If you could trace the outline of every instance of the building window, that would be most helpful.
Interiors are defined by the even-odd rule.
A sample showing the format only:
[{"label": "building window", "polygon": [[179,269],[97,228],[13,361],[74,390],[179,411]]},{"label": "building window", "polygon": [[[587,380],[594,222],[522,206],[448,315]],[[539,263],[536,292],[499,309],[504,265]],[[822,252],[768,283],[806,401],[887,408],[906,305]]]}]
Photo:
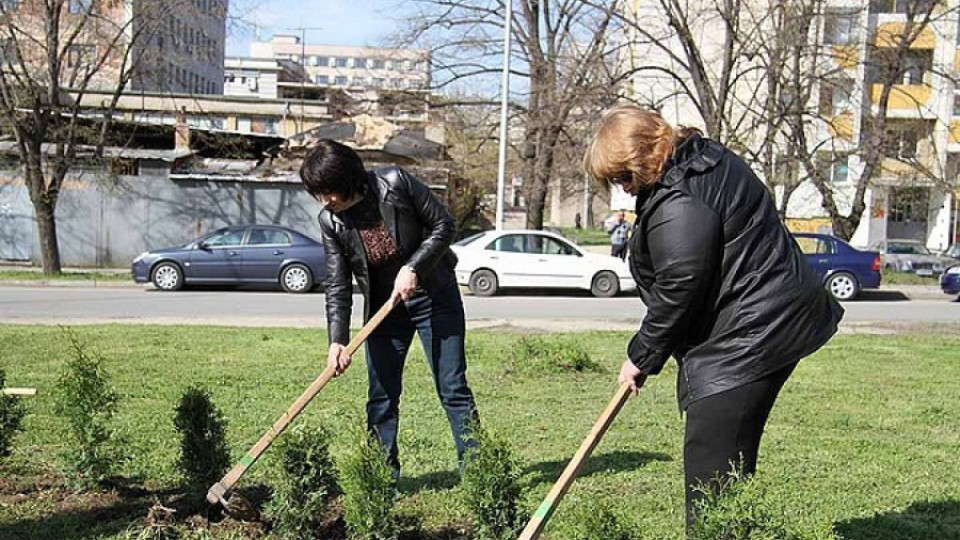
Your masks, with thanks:
[{"label": "building window", "polygon": [[244,133],[250,133],[252,130],[252,120],[249,118],[237,118],[237,130]]},{"label": "building window", "polygon": [[91,0],[70,0],[68,9],[70,14],[79,14],[88,12],[90,8],[91,4]]},{"label": "building window", "polygon": [[367,59],[358,57],[353,59],[353,67],[356,68],[362,68],[366,67],[367,63],[366,64],[366,60]]},{"label": "building window", "polygon": [[396,79],[391,79],[391,84],[392,88],[399,89],[401,89],[405,87],[405,82],[403,79],[395,78]]},{"label": "building window", "polygon": [[347,86],[348,84],[348,77],[344,76],[337,76],[336,78],[335,76],[334,84],[338,86]]},{"label": "building window", "polygon": [[344,57],[337,57],[335,60],[336,64],[336,68],[337,67],[345,68],[348,67],[348,58]]},{"label": "building window", "polygon": [[352,80],[352,85],[355,86],[361,87],[365,85],[367,80],[363,77],[354,77]]},{"label": "building window", "polygon": [[3,0],[0,4],[0,9],[1,7],[3,12],[13,12],[18,10],[19,6],[19,0]]},{"label": "building window", "polygon": [[955,94],[954,98],[953,109],[952,115],[955,117],[960,117],[960,94]]},{"label": "building window", "polygon": [[829,12],[825,14],[824,43],[832,45],[844,45],[857,44],[859,37],[859,12]]},{"label": "building window", "polygon": [[883,148],[885,156],[896,159],[911,160],[916,158],[917,154],[918,144],[920,137],[920,130],[917,126],[908,125],[904,126],[896,126],[888,129],[885,135]]},{"label": "building window", "polygon": [[316,58],[315,56],[315,61],[314,66],[328,67],[330,62],[329,57],[325,56],[318,56]]},{"label": "building window", "polygon": [[69,68],[78,68],[84,65],[89,65],[96,54],[96,46],[92,45],[70,45],[66,52],[66,66]]},{"label": "building window", "polygon": [[823,82],[820,89],[820,112],[823,117],[834,117],[853,109],[852,98],[852,82],[841,80],[829,80]]},{"label": "building window", "polygon": [[849,173],[849,168],[847,162],[834,162],[831,167],[831,179],[834,184],[844,183],[848,181]]},{"label": "building window", "polygon": [[329,77],[326,75],[316,75],[314,79],[315,84],[322,85],[329,85]]},{"label": "building window", "polygon": [[[923,83],[923,77],[928,65],[932,69],[932,56],[928,53],[916,51],[906,51],[902,58],[903,80],[903,84],[914,85],[918,85]],[[927,62],[929,56],[930,62]]]},{"label": "building window", "polygon": [[379,58],[377,58],[373,60],[372,65],[373,69],[384,69],[384,60]]},{"label": "building window", "polygon": [[927,14],[932,10],[937,0],[871,0],[870,5],[870,9],[872,13],[886,13],[909,14],[920,16]]},{"label": "building window", "polygon": [[376,88],[380,88],[384,87],[385,83],[385,79],[383,78],[373,78],[372,81],[372,86]]}]

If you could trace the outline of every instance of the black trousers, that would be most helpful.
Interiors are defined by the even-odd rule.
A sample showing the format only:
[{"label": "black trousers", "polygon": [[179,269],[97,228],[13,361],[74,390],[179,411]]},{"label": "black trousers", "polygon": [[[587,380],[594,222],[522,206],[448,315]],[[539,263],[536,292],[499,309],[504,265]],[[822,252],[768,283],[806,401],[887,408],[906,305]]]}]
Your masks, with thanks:
[{"label": "black trousers", "polygon": [[688,526],[696,519],[696,503],[706,496],[698,487],[715,490],[723,479],[736,468],[746,475],[755,473],[760,442],[767,419],[781,388],[796,366],[792,364],[763,378],[740,387],[695,401],[687,407],[684,448],[684,464],[686,495],[686,514]]}]

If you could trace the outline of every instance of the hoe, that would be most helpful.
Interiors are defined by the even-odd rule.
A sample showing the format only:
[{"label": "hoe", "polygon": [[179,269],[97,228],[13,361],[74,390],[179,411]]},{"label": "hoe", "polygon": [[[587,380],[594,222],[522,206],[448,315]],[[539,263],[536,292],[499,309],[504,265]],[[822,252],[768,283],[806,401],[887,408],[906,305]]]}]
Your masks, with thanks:
[{"label": "hoe", "polygon": [[[248,502],[236,495],[228,499],[227,494],[244,474],[270,446],[274,441],[335,375],[334,369],[327,367],[273,425],[224,477],[209,488],[205,499],[211,504],[221,504],[228,514],[247,520],[255,519],[258,511]],[[391,297],[346,346],[346,352],[351,355],[360,347],[373,331],[388,315],[399,301]]]}]

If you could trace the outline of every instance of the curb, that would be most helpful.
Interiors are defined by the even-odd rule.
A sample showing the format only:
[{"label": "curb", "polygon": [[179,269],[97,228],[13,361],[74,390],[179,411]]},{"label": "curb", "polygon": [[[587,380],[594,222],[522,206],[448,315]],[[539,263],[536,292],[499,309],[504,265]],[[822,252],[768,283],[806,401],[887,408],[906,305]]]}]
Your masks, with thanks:
[{"label": "curb", "polygon": [[[949,299],[950,295],[944,294],[938,286],[930,285],[895,285],[891,286],[883,286],[879,289],[863,291],[861,297],[853,302],[885,299],[889,299],[890,296],[897,295],[909,300],[932,300]],[[136,283],[132,278],[128,281],[97,280],[0,280],[0,286],[37,287],[85,288],[143,288],[151,285]]]},{"label": "curb", "polygon": [[139,284],[132,281],[128,282],[111,280],[107,281],[99,280],[0,280],[0,286],[37,287],[78,288],[139,288],[144,286],[144,284]]}]

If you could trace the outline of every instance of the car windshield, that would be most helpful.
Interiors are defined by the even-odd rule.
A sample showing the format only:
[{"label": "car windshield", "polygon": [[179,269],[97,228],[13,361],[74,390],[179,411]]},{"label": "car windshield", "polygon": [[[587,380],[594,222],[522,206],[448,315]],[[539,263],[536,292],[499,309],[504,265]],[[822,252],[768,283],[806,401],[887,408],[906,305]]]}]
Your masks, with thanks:
[{"label": "car windshield", "polygon": [[930,251],[922,244],[918,243],[890,243],[887,251],[891,254],[908,254],[929,255]]}]

